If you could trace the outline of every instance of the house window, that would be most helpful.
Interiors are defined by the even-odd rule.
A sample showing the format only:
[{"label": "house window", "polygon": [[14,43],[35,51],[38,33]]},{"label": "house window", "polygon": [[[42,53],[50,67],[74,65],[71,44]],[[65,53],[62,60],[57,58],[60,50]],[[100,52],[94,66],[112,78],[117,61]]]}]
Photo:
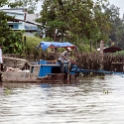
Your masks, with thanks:
[{"label": "house window", "polygon": [[18,29],[19,28],[18,24],[14,24],[13,27],[14,29]]},{"label": "house window", "polygon": [[8,26],[11,27],[13,29],[18,29],[19,28],[18,24],[12,24]]},{"label": "house window", "polygon": [[13,25],[9,25],[9,27],[13,28]]}]

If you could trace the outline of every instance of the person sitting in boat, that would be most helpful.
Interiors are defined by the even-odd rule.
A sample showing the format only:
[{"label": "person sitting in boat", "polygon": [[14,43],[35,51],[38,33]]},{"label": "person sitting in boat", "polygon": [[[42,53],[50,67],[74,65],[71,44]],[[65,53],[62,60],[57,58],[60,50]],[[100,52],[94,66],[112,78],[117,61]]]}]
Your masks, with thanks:
[{"label": "person sitting in boat", "polygon": [[69,58],[69,55],[72,50],[70,47],[67,47],[65,51],[61,53],[61,54],[58,59],[59,64],[60,62],[60,67],[61,73],[64,73],[64,65],[66,62],[71,69],[71,62]]}]

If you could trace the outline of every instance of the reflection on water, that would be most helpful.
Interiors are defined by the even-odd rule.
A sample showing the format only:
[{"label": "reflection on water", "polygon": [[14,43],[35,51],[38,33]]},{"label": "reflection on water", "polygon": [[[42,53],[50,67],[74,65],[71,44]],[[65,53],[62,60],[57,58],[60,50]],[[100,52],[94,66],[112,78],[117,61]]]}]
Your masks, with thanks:
[{"label": "reflection on water", "polygon": [[[124,93],[124,82],[122,77],[116,76],[106,76],[104,80],[102,79],[87,79],[81,80],[76,84],[67,85],[61,84],[19,84],[10,83],[12,84],[4,83],[0,88],[0,124],[56,124],[110,124],[124,124],[124,117],[123,119],[124,111],[124,101],[123,97]],[[107,90],[107,93],[103,92]]]}]

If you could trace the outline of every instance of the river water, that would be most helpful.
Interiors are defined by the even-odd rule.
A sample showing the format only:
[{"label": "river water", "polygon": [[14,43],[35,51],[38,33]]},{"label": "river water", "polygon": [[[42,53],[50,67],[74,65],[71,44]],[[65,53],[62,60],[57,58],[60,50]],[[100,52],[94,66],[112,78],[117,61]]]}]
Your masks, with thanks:
[{"label": "river water", "polygon": [[4,83],[0,88],[0,124],[124,124],[124,101],[123,97],[124,93],[124,78],[117,76],[111,75],[113,76],[107,76],[103,79],[98,78],[92,79],[94,78],[88,78],[90,79],[85,78],[81,80],[77,83],[68,85],[64,84],[27,84],[25,83],[21,84],[13,83],[7,84],[9,83]]}]

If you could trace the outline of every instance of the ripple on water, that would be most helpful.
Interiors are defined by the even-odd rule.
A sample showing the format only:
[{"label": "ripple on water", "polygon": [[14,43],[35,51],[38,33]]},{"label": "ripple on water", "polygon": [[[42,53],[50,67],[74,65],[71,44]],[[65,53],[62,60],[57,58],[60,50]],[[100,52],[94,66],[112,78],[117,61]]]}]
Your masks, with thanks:
[{"label": "ripple on water", "polygon": [[[92,79],[94,78],[90,79],[81,80],[80,83],[68,85],[56,84],[52,85],[44,84],[8,84],[4,83],[4,88],[10,89],[10,93],[8,94],[2,92],[0,92],[0,124],[26,124],[24,123],[33,124],[88,124],[123,124],[124,122],[124,117],[123,119],[124,109],[124,101],[123,97],[124,93],[124,83],[123,78],[117,76],[111,75],[113,76],[105,76],[105,79],[98,79],[100,78]],[[104,90],[109,92],[105,93]]]}]

